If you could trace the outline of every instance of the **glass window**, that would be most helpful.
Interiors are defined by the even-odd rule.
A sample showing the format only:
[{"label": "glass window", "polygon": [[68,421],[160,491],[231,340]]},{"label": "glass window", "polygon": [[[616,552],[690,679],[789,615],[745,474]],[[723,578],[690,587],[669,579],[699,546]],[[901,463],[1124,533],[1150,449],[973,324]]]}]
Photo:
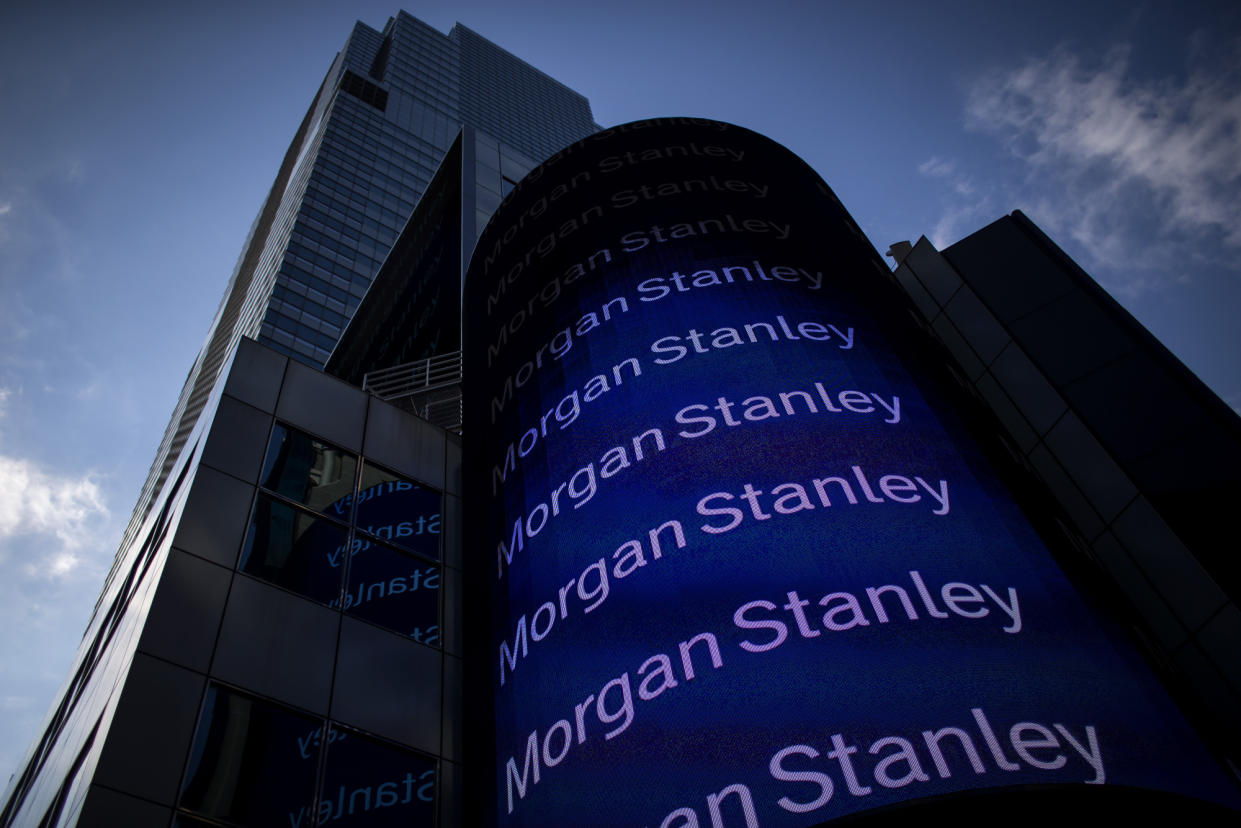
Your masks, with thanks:
[{"label": "glass window", "polygon": [[418,484],[385,469],[369,463],[364,463],[360,479],[359,493],[354,503],[358,530],[435,559],[440,557],[441,509],[442,496],[438,491]]},{"label": "glass window", "polygon": [[172,828],[217,828],[218,824],[213,822],[209,822],[188,816],[184,814],[175,814],[172,824]]},{"label": "glass window", "polygon": [[439,598],[441,575],[438,567],[381,543],[358,536],[355,540],[349,571],[349,580],[343,606],[346,612],[377,624],[431,646],[439,646]]},{"label": "glass window", "polygon": [[314,790],[323,726],[321,721],[271,703],[215,686],[209,687],[181,793],[181,807],[241,826],[297,825],[311,823],[307,817],[314,802]]},{"label": "glass window", "polygon": [[343,520],[349,520],[348,507],[353,490],[357,461],[354,455],[281,424],[275,424],[261,476],[261,485],[292,500]]},{"label": "glass window", "polygon": [[318,824],[357,828],[414,828],[434,825],[436,786],[436,767],[433,759],[377,741],[355,731],[336,726],[336,738],[328,745],[323,788],[318,805]]},{"label": "glass window", "polygon": [[343,527],[260,493],[256,501],[254,512],[245,540],[241,561],[242,571],[324,603],[332,603],[338,598],[344,561],[344,553],[349,544],[347,530]]}]

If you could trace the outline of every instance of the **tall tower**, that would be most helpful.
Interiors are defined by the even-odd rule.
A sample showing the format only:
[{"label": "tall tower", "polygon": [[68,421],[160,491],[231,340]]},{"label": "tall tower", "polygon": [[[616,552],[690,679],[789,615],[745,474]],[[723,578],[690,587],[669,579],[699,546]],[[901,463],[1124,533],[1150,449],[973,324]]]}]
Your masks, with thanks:
[{"label": "tall tower", "polygon": [[[358,22],[316,92],[246,240],[205,343],[192,366],[62,694],[0,804],[0,826],[304,825],[391,819],[414,825],[454,824],[459,801],[460,635],[459,443],[455,437],[320,372],[400,235],[414,249],[439,214],[421,203],[428,189],[453,191],[463,254],[447,256],[453,296],[476,234],[510,187],[543,157],[596,130],[586,99],[458,23],[446,36],[402,11],[379,31]],[[448,168],[470,164],[467,190]],[[454,341],[429,346],[455,351]]]},{"label": "tall tower", "polygon": [[[181,452],[224,365],[242,337],[250,337],[309,366],[322,367],[463,124],[478,129],[531,164],[597,129],[587,99],[458,23],[445,35],[402,10],[380,32],[359,21],[333,62],[286,153],[274,183],[253,224],[207,338],[190,371],[124,537],[130,543]],[[483,224],[503,193],[489,198],[482,181],[477,205]]]}]

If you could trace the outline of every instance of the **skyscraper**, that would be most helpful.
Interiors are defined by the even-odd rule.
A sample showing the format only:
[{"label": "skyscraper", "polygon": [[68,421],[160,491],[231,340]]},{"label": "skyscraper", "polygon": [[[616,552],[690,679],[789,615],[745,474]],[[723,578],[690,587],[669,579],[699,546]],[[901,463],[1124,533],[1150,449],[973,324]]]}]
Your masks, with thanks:
[{"label": "skyscraper", "polygon": [[[129,544],[149,511],[223,367],[242,337],[251,337],[303,363],[322,367],[463,124],[480,129],[515,165],[506,185],[479,175],[476,203],[480,228],[508,187],[538,160],[595,129],[588,100],[458,23],[446,36],[402,10],[380,32],[359,22],[334,60],[287,151],[276,178],[245,243],[208,336],[188,376],[124,537]],[[500,170],[500,151],[484,166]]]},{"label": "skyscraper", "polygon": [[[310,825],[313,809],[320,820],[399,813],[404,821],[450,823],[459,791],[454,724],[461,716],[441,708],[459,698],[459,631],[442,619],[459,612],[459,473],[455,438],[319,372],[433,179],[442,181],[458,215],[427,217],[443,199],[429,199],[421,216],[437,229],[449,226],[464,252],[445,252],[442,293],[456,295],[473,240],[506,191],[540,159],[596,129],[586,99],[458,23],[446,36],[402,11],[379,31],[359,22],[326,73],[252,226],[208,335],[183,388],[62,695],[6,794],[0,815],[2,825],[198,825],[203,820]],[[446,338],[426,345],[427,354],[460,347]]]},{"label": "skyscraper", "polygon": [[[402,14],[382,34],[360,26],[327,77],[261,212],[57,707],[4,804],[4,825],[173,826],[552,824],[806,824],[885,806],[934,809],[958,818],[1120,807],[1135,813],[1219,814],[1237,795],[1108,614],[1082,595],[1051,516],[977,445],[993,428],[943,387],[949,363],[914,326],[881,261],[838,200],[804,163],[748,129],[695,118],[667,118],[621,125],[575,142],[547,134],[560,121],[594,130],[583,101],[461,27],[445,38]],[[418,152],[392,143],[391,124],[444,151],[434,169],[420,168],[414,212],[387,252],[375,256],[393,172]],[[384,400],[458,381],[463,333],[471,400],[467,467],[459,436]],[[396,67],[419,62],[415,81],[402,86]]]}]

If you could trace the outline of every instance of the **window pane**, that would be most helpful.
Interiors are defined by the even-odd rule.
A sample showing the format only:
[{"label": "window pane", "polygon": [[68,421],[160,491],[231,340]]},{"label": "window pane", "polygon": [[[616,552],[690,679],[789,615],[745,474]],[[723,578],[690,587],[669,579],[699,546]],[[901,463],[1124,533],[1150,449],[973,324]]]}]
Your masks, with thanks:
[{"label": "window pane", "polygon": [[208,691],[181,795],[181,807],[242,826],[269,826],[307,823],[313,800],[322,722],[271,703],[213,686]]},{"label": "window pane", "polygon": [[439,559],[440,553],[441,509],[442,498],[438,491],[418,484],[380,467],[365,462],[361,476],[360,491],[356,499],[356,524],[359,530],[432,558]]},{"label": "window pane", "polygon": [[175,814],[172,824],[172,828],[217,828],[217,823],[209,822],[188,816],[184,814]]},{"label": "window pane", "polygon": [[436,783],[435,763],[432,759],[373,740],[357,732],[336,726],[337,737],[328,747],[322,797],[318,804],[319,825],[338,825],[350,828],[372,828],[433,826],[434,822]]},{"label": "window pane", "polygon": [[347,612],[432,646],[440,646],[439,619],[440,569],[379,542],[359,537],[355,541],[349,572],[349,582],[344,605]]},{"label": "window pane", "polygon": [[242,571],[324,603],[332,604],[338,598],[348,537],[345,528],[260,493],[256,503],[253,517],[247,533],[241,559]]},{"label": "window pane", "polygon": [[357,464],[355,455],[283,425],[276,423],[265,460],[261,480],[261,485],[290,499],[345,521],[349,520],[349,509]]}]

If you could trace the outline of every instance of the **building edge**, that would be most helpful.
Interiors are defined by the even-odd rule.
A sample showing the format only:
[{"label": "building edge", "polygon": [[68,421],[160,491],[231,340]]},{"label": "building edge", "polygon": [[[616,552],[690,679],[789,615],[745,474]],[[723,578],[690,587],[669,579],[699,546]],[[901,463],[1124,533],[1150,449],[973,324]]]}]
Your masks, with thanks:
[{"label": "building edge", "polygon": [[942,349],[955,381],[990,418],[997,446],[1041,492],[1058,531],[1075,554],[1069,563],[1101,589],[1202,737],[1237,778],[1241,778],[1241,613],[1238,606],[1241,565],[1211,538],[1228,535],[1230,517],[1222,502],[1241,493],[1241,419],[1023,213],[1017,210],[938,252],[926,238],[891,246],[896,267],[889,277],[910,301],[912,317]]}]

